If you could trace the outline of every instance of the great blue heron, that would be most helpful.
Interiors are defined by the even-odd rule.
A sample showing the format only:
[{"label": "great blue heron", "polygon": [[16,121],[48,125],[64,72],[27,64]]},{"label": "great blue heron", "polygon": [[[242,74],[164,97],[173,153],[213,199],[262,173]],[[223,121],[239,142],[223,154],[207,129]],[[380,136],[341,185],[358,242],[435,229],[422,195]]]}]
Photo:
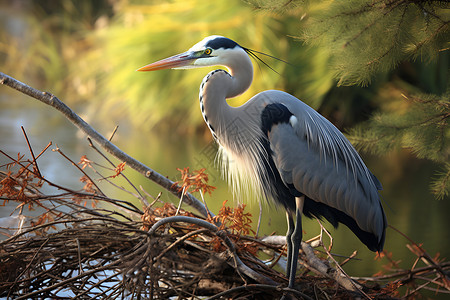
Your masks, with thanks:
[{"label": "great blue heron", "polygon": [[286,209],[288,222],[287,243],[287,274],[289,281],[289,287],[293,288],[302,236],[301,214],[310,217],[324,217],[335,227],[342,223],[349,227],[358,238],[372,251],[382,251],[384,243],[387,222],[378,193],[382,185],[368,169],[352,145],[336,127],[310,107],[288,93],[276,90],[265,91],[256,95],[240,107],[229,106],[226,99],[238,96],[249,88],[253,78],[253,67],[250,56],[256,56],[252,50],[243,47],[232,40],[221,36],[211,36],[204,39],[185,52],[142,67],[137,71],[151,71],[163,69],[184,69],[220,65],[228,68],[228,72],[221,69],[210,72],[203,80],[200,86],[200,106],[204,119],[219,147],[228,176],[233,187],[246,186],[256,191],[261,197],[282,205]]}]

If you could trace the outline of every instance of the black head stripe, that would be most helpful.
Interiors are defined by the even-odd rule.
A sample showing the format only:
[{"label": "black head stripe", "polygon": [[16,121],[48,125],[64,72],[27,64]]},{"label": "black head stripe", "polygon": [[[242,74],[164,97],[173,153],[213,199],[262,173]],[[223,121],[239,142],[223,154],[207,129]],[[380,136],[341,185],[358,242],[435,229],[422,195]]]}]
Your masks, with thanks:
[{"label": "black head stripe", "polygon": [[228,49],[232,49],[239,45],[237,43],[230,39],[223,37],[217,37],[207,42],[205,46],[216,50],[221,48]]}]

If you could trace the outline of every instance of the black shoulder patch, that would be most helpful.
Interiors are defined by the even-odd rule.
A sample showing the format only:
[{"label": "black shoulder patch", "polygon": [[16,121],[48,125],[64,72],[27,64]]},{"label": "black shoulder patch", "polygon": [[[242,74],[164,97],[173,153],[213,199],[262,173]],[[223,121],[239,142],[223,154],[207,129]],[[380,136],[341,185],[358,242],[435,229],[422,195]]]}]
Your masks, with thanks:
[{"label": "black shoulder patch", "polygon": [[240,47],[236,42],[228,38],[222,37],[217,37],[207,42],[205,46],[214,49],[218,49],[222,48],[227,49],[232,49],[238,46]]},{"label": "black shoulder patch", "polygon": [[280,123],[288,123],[290,118],[293,114],[290,112],[286,106],[280,103],[274,103],[266,106],[262,112],[261,116],[262,126],[262,131],[266,134],[271,131],[273,125]]}]

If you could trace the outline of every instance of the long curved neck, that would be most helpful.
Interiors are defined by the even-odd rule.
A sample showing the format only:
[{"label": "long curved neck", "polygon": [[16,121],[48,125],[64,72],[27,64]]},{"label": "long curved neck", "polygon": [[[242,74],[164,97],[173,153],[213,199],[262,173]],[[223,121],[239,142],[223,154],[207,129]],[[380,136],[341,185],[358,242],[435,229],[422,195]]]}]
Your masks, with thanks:
[{"label": "long curved neck", "polygon": [[220,132],[228,126],[234,119],[233,111],[226,101],[226,99],[238,96],[247,90],[251,84],[253,77],[253,66],[248,55],[245,53],[233,58],[233,63],[228,64],[229,73],[224,70],[219,69],[211,72],[204,78],[200,87],[200,105],[203,116],[212,133],[215,138],[220,137]]}]

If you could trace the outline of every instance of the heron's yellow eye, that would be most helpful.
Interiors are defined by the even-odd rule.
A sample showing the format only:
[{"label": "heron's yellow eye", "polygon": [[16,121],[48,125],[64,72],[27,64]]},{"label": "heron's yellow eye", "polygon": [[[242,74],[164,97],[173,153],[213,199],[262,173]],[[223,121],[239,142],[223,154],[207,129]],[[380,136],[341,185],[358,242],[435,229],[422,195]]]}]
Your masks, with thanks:
[{"label": "heron's yellow eye", "polygon": [[205,48],[204,54],[209,55],[212,53],[212,49],[208,48],[206,50]]}]

